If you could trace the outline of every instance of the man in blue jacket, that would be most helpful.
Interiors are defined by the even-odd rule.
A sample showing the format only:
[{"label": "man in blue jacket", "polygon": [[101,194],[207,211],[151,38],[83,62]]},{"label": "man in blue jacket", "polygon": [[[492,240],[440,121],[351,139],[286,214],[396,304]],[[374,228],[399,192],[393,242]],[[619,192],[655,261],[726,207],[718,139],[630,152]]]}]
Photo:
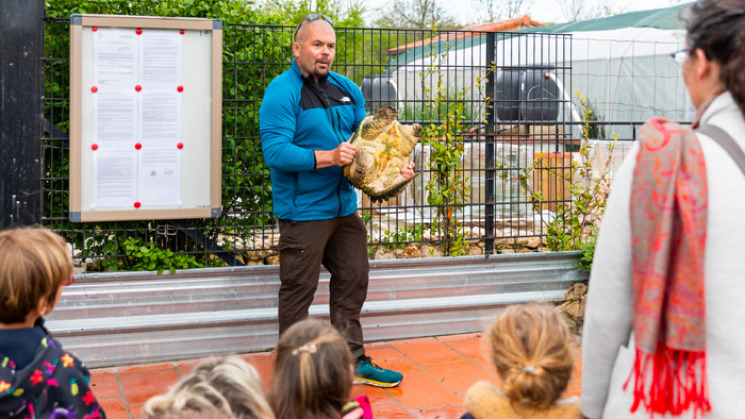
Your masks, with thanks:
[{"label": "man in blue jacket", "polygon": [[[367,294],[369,268],[368,264],[366,230],[358,215],[356,193],[343,174],[342,167],[352,161],[358,149],[348,141],[366,115],[363,97],[358,87],[345,76],[329,71],[334,59],[336,40],[331,19],[324,15],[312,13],[306,16],[298,26],[292,47],[295,60],[290,68],[271,82],[266,90],[260,111],[260,128],[264,158],[271,171],[274,212],[278,219],[281,235],[279,245],[280,257],[279,326],[281,334],[294,323],[307,317],[317,287],[321,263],[330,273],[330,308],[331,322],[347,339],[355,364],[356,382],[385,387],[397,386],[403,377],[400,373],[378,367],[364,352],[360,313]],[[414,175],[410,167],[401,171],[406,178]]]}]

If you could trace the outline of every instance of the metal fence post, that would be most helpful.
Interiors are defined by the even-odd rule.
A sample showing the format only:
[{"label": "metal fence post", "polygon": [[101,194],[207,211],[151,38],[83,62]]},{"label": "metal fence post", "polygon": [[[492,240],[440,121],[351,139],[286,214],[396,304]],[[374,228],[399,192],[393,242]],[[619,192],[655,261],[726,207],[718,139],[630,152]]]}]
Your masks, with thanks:
[{"label": "metal fence post", "polygon": [[3,47],[0,51],[0,230],[11,226],[37,224],[41,219],[41,132],[43,75],[42,54],[44,38],[44,22],[45,1],[41,0],[1,0],[0,5],[0,43]]},{"label": "metal fence post", "polygon": [[496,124],[496,116],[494,106],[496,61],[495,60],[496,36],[495,32],[490,32],[486,34],[486,75],[487,79],[486,84],[486,95],[485,99],[486,107],[486,135],[485,166],[486,170],[485,177],[485,226],[486,236],[484,254],[494,254],[494,244],[495,182],[495,164],[494,151]]}]

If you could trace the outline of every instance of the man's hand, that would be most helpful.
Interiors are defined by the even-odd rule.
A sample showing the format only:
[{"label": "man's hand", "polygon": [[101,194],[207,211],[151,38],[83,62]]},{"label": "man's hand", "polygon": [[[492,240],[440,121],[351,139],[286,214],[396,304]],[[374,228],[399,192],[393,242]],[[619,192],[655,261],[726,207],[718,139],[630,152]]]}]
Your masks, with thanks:
[{"label": "man's hand", "polygon": [[332,155],[332,165],[342,166],[346,165],[352,162],[353,159],[357,152],[357,147],[348,142],[341,142],[337,148],[331,151]]},{"label": "man's hand", "polygon": [[353,145],[348,141],[340,143],[334,150],[315,150],[316,164],[316,169],[319,169],[331,166],[344,166],[352,162],[353,159],[357,152],[357,147]]},{"label": "man's hand", "polygon": [[403,179],[408,179],[414,176],[415,174],[413,170],[415,166],[415,163],[411,162],[407,167],[402,167],[400,170],[401,175],[405,178]]}]

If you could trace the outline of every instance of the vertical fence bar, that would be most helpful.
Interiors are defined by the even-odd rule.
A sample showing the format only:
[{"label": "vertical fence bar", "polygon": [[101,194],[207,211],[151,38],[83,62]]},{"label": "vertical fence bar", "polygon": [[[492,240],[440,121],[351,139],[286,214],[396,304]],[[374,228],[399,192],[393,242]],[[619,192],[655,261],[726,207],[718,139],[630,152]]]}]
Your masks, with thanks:
[{"label": "vertical fence bar", "polygon": [[0,229],[23,225],[38,224],[41,219],[41,172],[42,150],[41,146],[42,120],[41,100],[43,92],[43,70],[42,57],[44,34],[44,19],[45,2],[40,0],[2,0],[0,4],[0,26],[2,30],[3,52],[0,56]]},{"label": "vertical fence bar", "polygon": [[485,226],[486,236],[484,254],[494,254],[494,239],[495,235],[494,216],[495,191],[494,190],[496,177],[494,156],[496,119],[494,107],[495,77],[496,67],[495,55],[496,39],[495,32],[488,32],[486,35],[486,74],[487,80],[486,84],[485,105],[486,134],[485,167]]}]

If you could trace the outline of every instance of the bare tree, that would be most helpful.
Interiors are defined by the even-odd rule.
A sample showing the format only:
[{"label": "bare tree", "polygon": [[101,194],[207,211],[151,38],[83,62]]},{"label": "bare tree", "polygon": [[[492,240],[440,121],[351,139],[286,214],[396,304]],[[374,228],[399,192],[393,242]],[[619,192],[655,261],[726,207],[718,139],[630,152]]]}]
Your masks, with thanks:
[{"label": "bare tree", "polygon": [[560,0],[559,4],[565,17],[569,21],[587,20],[597,18],[612,16],[628,12],[629,4],[620,4],[617,2],[602,0],[598,3],[593,3],[586,0]]},{"label": "bare tree", "polygon": [[481,11],[483,10],[481,22],[494,22],[506,19],[511,19],[525,15],[533,5],[535,0],[475,0]]},{"label": "bare tree", "polygon": [[560,0],[559,3],[565,18],[569,21],[573,21],[582,20],[586,12],[587,6],[587,0]]},{"label": "bare tree", "polygon": [[379,16],[374,23],[378,26],[383,27],[391,27],[415,29],[430,29],[434,27],[438,29],[453,29],[461,26],[453,17],[448,15],[446,11],[437,3],[437,0],[395,0],[393,4],[379,11]]}]

